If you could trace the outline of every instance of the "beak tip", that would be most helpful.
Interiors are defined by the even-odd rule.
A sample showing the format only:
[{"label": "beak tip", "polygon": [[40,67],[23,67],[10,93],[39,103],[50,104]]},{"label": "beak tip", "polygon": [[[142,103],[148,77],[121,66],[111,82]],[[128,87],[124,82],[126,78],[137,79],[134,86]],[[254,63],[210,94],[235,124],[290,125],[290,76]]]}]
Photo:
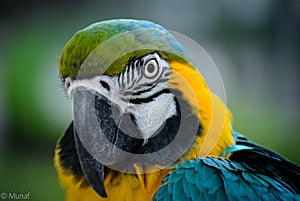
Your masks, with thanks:
[{"label": "beak tip", "polygon": [[108,197],[106,192],[104,188],[95,189],[94,187],[94,189],[98,195],[102,197],[103,198],[107,198]]}]

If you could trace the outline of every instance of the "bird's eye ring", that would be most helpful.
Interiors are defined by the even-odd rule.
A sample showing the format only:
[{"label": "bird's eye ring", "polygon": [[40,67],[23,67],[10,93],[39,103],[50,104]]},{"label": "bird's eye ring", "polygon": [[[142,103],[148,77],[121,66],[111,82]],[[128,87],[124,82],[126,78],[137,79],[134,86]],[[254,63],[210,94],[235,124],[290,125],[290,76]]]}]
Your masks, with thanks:
[{"label": "bird's eye ring", "polygon": [[155,59],[151,59],[147,61],[144,67],[144,75],[148,78],[152,78],[156,76],[158,74],[159,70],[159,66],[156,60]]}]

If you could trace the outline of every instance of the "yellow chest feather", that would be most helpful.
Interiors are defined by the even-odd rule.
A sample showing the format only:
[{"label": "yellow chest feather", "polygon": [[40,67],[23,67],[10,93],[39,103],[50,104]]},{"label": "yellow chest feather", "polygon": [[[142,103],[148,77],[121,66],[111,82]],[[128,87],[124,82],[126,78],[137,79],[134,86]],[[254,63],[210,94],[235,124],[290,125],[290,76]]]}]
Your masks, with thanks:
[{"label": "yellow chest feather", "polygon": [[134,175],[132,174],[118,173],[117,176],[109,173],[106,177],[104,181],[106,192],[109,197],[105,198],[100,197],[87,183],[84,177],[79,180],[75,178],[71,172],[63,168],[60,164],[58,154],[60,149],[57,149],[55,153],[54,161],[57,171],[60,183],[66,191],[66,201],[131,201],[136,200],[151,201],[155,193],[159,187],[163,178],[167,175],[170,170],[162,170],[158,172],[149,173],[145,174],[140,174]]}]

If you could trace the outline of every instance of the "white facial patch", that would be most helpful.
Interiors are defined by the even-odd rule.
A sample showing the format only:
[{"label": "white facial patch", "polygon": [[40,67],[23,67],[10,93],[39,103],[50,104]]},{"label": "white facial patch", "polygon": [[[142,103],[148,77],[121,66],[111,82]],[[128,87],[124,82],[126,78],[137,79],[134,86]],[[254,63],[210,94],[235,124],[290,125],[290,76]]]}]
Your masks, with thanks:
[{"label": "white facial patch", "polygon": [[163,94],[156,98],[151,102],[138,105],[135,105],[134,108],[128,108],[128,112],[129,112],[133,113],[136,119],[136,123],[138,127],[141,131],[144,139],[147,139],[153,136],[158,133],[164,122],[169,118],[176,114],[176,105],[174,100],[174,96],[170,93],[166,94]]}]

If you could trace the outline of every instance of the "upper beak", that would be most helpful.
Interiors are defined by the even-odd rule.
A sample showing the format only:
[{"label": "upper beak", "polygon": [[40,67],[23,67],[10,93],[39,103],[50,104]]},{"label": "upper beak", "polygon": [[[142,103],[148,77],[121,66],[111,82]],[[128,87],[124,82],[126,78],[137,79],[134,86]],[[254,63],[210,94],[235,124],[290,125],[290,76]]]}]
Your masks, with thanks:
[{"label": "upper beak", "polygon": [[[139,132],[138,128],[135,128],[128,114],[122,114],[120,107],[116,104],[112,103],[109,99],[95,91],[83,86],[75,89],[72,92],[73,113],[74,117],[75,142],[80,163],[83,172],[90,186],[102,197],[107,197],[107,195],[104,184],[105,176],[105,170],[109,170],[110,165],[121,164],[126,158],[126,152],[134,153],[139,148],[142,146],[144,140],[131,137],[123,132]],[[122,152],[119,151],[121,148]]]},{"label": "upper beak", "polygon": [[91,146],[91,142],[97,137],[97,133],[93,131],[92,124],[93,126],[93,118],[90,112],[93,112],[90,106],[92,106],[95,98],[93,93],[86,89],[82,88],[77,90],[73,94],[73,102],[74,124],[74,135],[77,152],[81,167],[86,179],[92,188],[102,197],[107,197],[107,195],[104,184],[105,176],[105,169],[104,165],[99,162],[95,157]]}]

